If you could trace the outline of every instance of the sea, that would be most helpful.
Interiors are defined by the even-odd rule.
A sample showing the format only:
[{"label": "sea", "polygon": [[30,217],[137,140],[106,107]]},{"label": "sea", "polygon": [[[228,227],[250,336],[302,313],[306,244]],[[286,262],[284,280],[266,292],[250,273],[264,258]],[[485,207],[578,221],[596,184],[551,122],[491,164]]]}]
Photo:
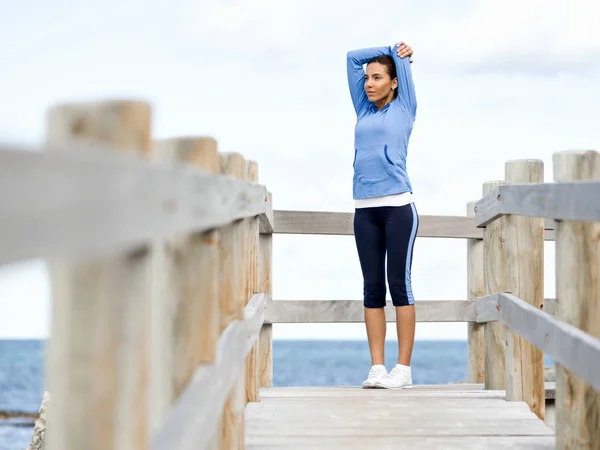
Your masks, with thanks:
[{"label": "sea", "polygon": [[[273,340],[273,386],[359,386],[367,375],[370,365],[367,341],[297,340]],[[4,412],[19,413],[37,413],[44,391],[44,340],[0,340],[0,450],[25,450],[30,443],[34,422],[30,419],[1,419]],[[467,341],[427,341],[415,341],[412,362],[413,384],[443,384],[467,381]],[[397,355],[397,342],[386,341],[385,362],[389,371],[395,364]],[[553,361],[546,357],[546,366]]]}]

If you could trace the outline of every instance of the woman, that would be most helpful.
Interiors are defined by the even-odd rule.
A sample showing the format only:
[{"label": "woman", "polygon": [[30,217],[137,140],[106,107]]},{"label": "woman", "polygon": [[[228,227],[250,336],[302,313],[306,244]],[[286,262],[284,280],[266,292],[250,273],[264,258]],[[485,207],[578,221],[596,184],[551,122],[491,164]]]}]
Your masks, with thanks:
[{"label": "woman", "polygon": [[[415,313],[411,282],[412,253],[418,227],[418,215],[412,199],[412,189],[406,167],[407,148],[416,114],[416,100],[410,65],[412,49],[400,42],[392,47],[377,47],[350,51],[347,55],[348,80],[352,101],[356,112],[353,196],[355,202],[354,235],[364,281],[364,314],[372,366],[362,388],[381,388],[396,389],[413,387],[410,364],[415,332]],[[396,311],[398,346],[398,363],[388,374],[384,364],[384,348],[386,329],[384,307],[386,303],[386,269],[391,298]]]}]

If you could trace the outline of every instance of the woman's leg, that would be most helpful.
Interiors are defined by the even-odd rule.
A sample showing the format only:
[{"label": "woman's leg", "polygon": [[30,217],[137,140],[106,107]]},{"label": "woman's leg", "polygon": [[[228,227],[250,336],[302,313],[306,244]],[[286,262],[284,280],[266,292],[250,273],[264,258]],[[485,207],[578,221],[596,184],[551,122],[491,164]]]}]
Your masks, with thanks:
[{"label": "woman's leg", "polygon": [[385,247],[386,249],[384,222],[381,208],[360,208],[355,210],[354,223],[354,230],[355,240],[363,276],[363,296],[365,320],[367,334],[371,356],[372,365],[377,366],[384,365],[384,350],[386,330],[386,323],[384,309],[386,303],[385,266]]},{"label": "woman's leg", "polygon": [[386,222],[387,266],[387,274],[391,297],[396,310],[396,317],[398,341],[398,364],[410,366],[415,334],[415,319],[414,300],[411,283],[411,274],[413,251],[419,223],[418,214],[413,203],[400,207],[390,207]]}]

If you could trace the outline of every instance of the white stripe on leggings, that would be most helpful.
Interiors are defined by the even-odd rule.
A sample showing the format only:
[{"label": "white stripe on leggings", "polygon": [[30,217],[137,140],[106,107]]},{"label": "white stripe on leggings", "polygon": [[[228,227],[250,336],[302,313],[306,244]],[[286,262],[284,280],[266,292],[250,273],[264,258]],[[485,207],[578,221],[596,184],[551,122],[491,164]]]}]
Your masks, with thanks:
[{"label": "white stripe on leggings", "polygon": [[414,203],[410,203],[413,214],[413,223],[409,243],[408,242],[407,256],[405,270],[405,283],[408,300],[409,304],[414,304],[414,299],[412,291],[411,280],[411,273],[410,266],[412,255],[412,250],[414,242],[417,232],[418,219]]}]

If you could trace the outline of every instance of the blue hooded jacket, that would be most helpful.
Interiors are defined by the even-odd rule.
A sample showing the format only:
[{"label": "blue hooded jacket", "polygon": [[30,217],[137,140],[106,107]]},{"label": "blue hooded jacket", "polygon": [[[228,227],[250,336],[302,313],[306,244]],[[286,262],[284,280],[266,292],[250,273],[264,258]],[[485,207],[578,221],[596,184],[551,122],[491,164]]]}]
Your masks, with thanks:
[{"label": "blue hooded jacket", "polygon": [[[393,47],[376,47],[350,51],[347,55],[347,65],[348,81],[352,100],[357,116],[357,122],[355,128],[355,142],[353,192],[353,199],[363,199],[413,191],[407,172],[406,165],[407,149],[416,114],[416,99],[409,58],[397,56],[397,44]],[[396,65],[398,82],[398,97],[380,110],[368,100],[364,88],[364,73],[363,65],[373,58],[382,55],[392,56]]]}]

